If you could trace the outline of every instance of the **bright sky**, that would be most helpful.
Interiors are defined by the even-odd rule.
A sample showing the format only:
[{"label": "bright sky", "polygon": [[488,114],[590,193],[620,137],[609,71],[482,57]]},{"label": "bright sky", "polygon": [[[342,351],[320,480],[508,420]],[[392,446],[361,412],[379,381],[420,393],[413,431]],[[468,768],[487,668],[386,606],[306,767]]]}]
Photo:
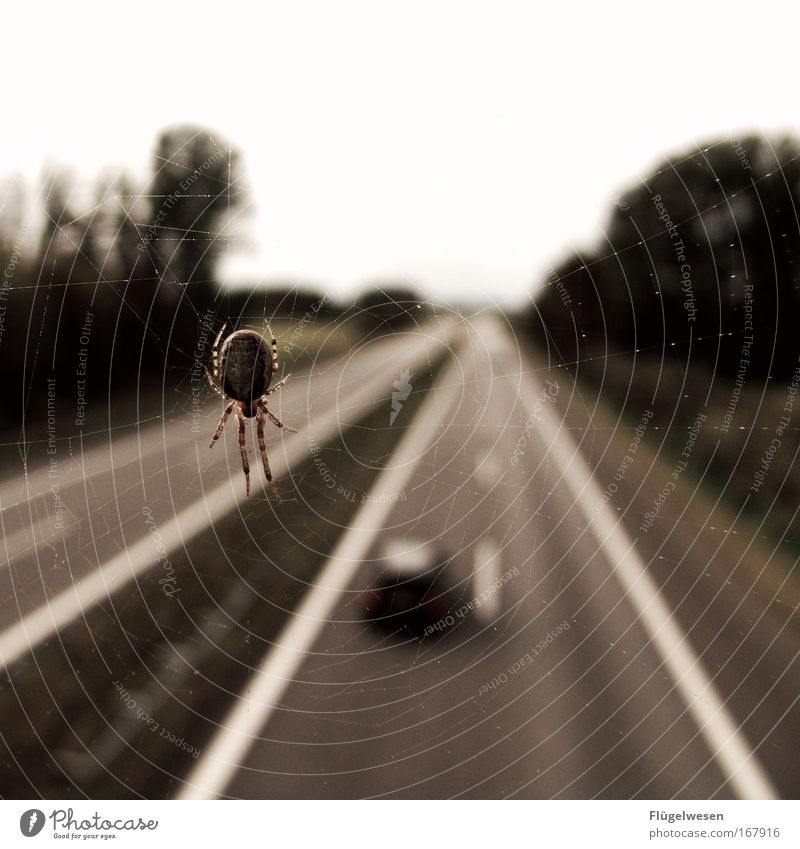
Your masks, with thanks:
[{"label": "bright sky", "polygon": [[407,276],[433,297],[487,299],[510,305],[526,298],[545,269],[571,247],[595,243],[615,194],[663,157],[696,141],[749,128],[764,130],[798,125],[797,35],[800,12],[792,3],[680,2],[552,2],[396,2],[171,2],[17,4],[5,9],[3,171],[22,171],[33,188],[47,161],[69,164],[88,176],[119,163],[145,174],[155,134],[165,125],[185,120],[210,126],[242,149],[254,202],[251,231],[258,245],[226,266],[229,279],[300,278],[336,294],[350,293],[376,277]]}]

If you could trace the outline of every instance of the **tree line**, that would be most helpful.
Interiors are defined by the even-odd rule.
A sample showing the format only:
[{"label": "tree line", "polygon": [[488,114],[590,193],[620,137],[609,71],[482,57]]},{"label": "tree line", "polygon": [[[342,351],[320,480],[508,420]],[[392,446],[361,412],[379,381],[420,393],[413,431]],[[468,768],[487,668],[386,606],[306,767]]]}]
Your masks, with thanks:
[{"label": "tree line", "polygon": [[800,354],[800,334],[794,329],[800,301],[798,286],[798,259],[800,252],[800,145],[792,136],[773,138],[752,135],[718,140],[662,161],[649,176],[618,196],[604,229],[602,243],[589,251],[572,253],[550,270],[535,300],[529,317],[538,339],[546,339],[557,361],[573,362],[627,352],[660,355],[665,349],[705,364],[715,371],[736,375],[746,366],[748,377],[791,376]]},{"label": "tree line", "polygon": [[41,184],[41,224],[32,235],[24,188],[13,178],[0,190],[3,203],[0,212],[0,368],[6,396],[3,412],[4,430],[41,418],[45,382],[56,386],[62,417],[69,420],[87,397],[108,396],[109,403],[126,396],[135,397],[143,380],[169,380],[190,362],[203,318],[220,297],[214,270],[224,248],[230,222],[242,207],[246,193],[242,182],[240,153],[202,127],[180,126],[163,130],[154,146],[149,177],[143,186],[125,172],[98,178],[91,197],[82,197],[83,187],[62,170],[52,168]]},{"label": "tree line", "polygon": [[[160,396],[166,410],[189,399],[189,384],[203,368],[197,357],[210,358],[210,344],[203,343],[227,320],[233,325],[278,316],[294,320],[313,313],[315,320],[341,314],[346,307],[311,289],[282,284],[232,290],[220,286],[218,261],[244,227],[239,224],[248,198],[240,152],[208,130],[197,126],[176,126],[165,129],[155,139],[148,177],[142,182],[124,172],[100,176],[88,197],[85,186],[57,167],[50,170],[41,183],[39,200],[31,211],[22,182],[11,177],[0,186],[0,372],[6,397],[0,416],[0,427],[7,434],[52,417],[61,435],[103,425],[103,413],[124,402],[129,410],[139,398]],[[385,281],[368,289],[349,307],[368,333],[420,318],[422,313],[419,296],[402,281]],[[56,398],[57,416],[45,403]],[[31,224],[34,211],[41,211],[41,222]]]}]

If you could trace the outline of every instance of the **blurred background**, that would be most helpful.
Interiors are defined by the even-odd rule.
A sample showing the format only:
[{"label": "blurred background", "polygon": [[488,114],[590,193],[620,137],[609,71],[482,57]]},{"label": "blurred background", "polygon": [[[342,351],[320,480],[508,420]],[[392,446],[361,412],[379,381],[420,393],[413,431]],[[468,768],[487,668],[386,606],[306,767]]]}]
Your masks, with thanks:
[{"label": "blurred background", "polygon": [[[598,742],[623,708],[611,701],[575,735],[554,718],[550,736],[570,742],[521,771],[510,751],[467,766],[471,744],[484,752],[522,726],[509,690],[494,709],[510,727],[475,739],[486,708],[475,705],[453,726],[472,742],[456,759],[470,779],[437,781],[451,711],[467,697],[451,692],[423,752],[401,779],[387,767],[406,743],[367,750],[382,794],[458,795],[702,796],[797,792],[798,770],[786,772],[780,754],[798,743],[796,686],[788,682],[797,657],[798,449],[800,198],[800,144],[794,74],[797,12],[787,4],[643,4],[403,3],[188,4],[143,2],[123,9],[96,4],[17,7],[4,40],[6,114],[0,182],[0,371],[5,392],[0,429],[7,633],[21,622],[30,652],[19,652],[10,636],[2,716],[31,729],[24,742],[6,740],[0,794],[175,795],[192,763],[173,768],[174,745],[153,747],[118,695],[121,689],[197,750],[206,750],[233,694],[257,665],[397,451],[412,415],[440,390],[451,354],[461,364],[459,413],[437,439],[468,465],[446,486],[449,464],[419,448],[417,492],[377,536],[400,540],[390,555],[375,543],[348,612],[333,615],[322,646],[380,659],[381,670],[440,663],[442,649],[425,638],[488,585],[482,567],[504,574],[482,538],[514,539],[523,553],[504,556],[508,569],[540,559],[475,633],[519,633],[520,620],[550,638],[556,622],[539,618],[544,605],[592,642],[617,643],[586,612],[600,585],[586,570],[603,549],[572,550],[570,538],[591,531],[574,492],[552,506],[565,478],[551,469],[553,451],[526,447],[542,406],[553,411],[648,566],[768,776],[742,789],[725,769],[714,772],[715,743],[686,727],[674,773],[639,742],[618,762]],[[286,424],[302,425],[302,457],[285,459],[287,510],[279,516],[263,495],[219,513],[228,530],[172,547],[158,528],[206,499],[208,482],[242,484],[235,442],[200,460],[221,411],[204,382],[213,340],[221,328],[262,327],[266,319],[280,341],[281,376],[292,370],[299,386]],[[153,562],[184,576],[179,613],[161,580],[122,603],[110,590],[35,640],[24,619],[121,551],[156,534]],[[480,695],[521,653],[485,641],[463,664]],[[553,705],[601,663],[562,638]],[[295,795],[369,794],[372,784],[335,790],[309,777],[346,766],[292,760]],[[625,741],[642,725],[689,722],[678,685],[662,716],[653,704],[619,723]],[[463,505],[435,514],[426,487],[442,487],[480,509],[471,536],[457,528]],[[385,638],[363,624],[394,617],[418,654],[386,659]],[[487,495],[480,459],[492,455],[500,469],[528,471]],[[407,678],[399,684],[423,701],[392,717],[403,737],[420,717],[426,689]],[[321,740],[318,725],[299,722],[278,734],[289,749]],[[281,786],[240,780],[234,795],[279,795]],[[350,392],[370,386],[382,368],[386,385],[348,410]],[[246,585],[253,598],[235,594],[229,568],[238,556]],[[617,630],[633,639],[643,615],[632,608]],[[618,690],[637,694],[662,667],[655,652],[644,680]],[[411,620],[396,609],[400,585],[410,591]],[[757,710],[758,697],[780,682],[783,696]],[[527,375],[558,387],[538,401]],[[283,750],[248,766],[263,778]],[[565,599],[568,576],[579,574],[589,583]],[[339,429],[318,441],[313,427],[330,419]],[[517,394],[491,402],[487,400],[509,379]],[[378,735],[382,720],[365,713],[362,730]],[[153,527],[141,520],[141,503],[161,517]],[[425,339],[424,357],[400,368]],[[455,646],[480,646],[471,630]],[[351,625],[362,642],[338,641]],[[463,354],[449,327],[466,333]],[[423,573],[421,586],[396,576]],[[311,413],[334,390],[332,406]],[[562,764],[577,749],[582,762]]]}]

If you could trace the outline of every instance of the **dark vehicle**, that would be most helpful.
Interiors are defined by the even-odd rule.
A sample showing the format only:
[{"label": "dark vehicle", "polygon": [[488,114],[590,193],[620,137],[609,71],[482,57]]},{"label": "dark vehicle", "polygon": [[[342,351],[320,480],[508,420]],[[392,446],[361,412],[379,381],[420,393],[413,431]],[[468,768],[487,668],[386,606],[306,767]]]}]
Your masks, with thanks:
[{"label": "dark vehicle", "polygon": [[381,558],[383,565],[381,573],[362,595],[362,604],[366,617],[376,625],[388,631],[421,638],[442,633],[455,624],[459,599],[446,579],[449,563],[448,557],[428,542],[393,542],[384,547]]}]

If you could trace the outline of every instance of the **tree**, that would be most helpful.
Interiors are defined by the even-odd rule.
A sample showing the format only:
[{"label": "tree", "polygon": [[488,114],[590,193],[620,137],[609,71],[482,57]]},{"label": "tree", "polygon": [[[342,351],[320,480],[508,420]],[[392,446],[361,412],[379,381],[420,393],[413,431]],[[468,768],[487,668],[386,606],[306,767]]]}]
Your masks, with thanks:
[{"label": "tree", "polygon": [[[535,305],[536,318],[565,346],[578,340],[583,356],[612,351],[654,350],[692,345],[692,356],[702,358],[713,368],[735,373],[740,366],[744,340],[753,335],[749,350],[750,374],[792,373],[800,347],[792,327],[798,306],[797,258],[800,254],[800,144],[793,138],[770,139],[753,136],[740,139],[721,139],[664,161],[638,185],[623,194],[609,217],[603,244],[586,256],[571,259],[556,273],[561,286],[546,285]],[[564,293],[572,301],[576,330],[566,335]]]},{"label": "tree", "polygon": [[387,280],[378,282],[367,288],[358,296],[354,305],[361,319],[370,327],[381,329],[400,326],[421,320],[425,312],[425,306],[418,292],[410,285],[404,281]]},{"label": "tree", "polygon": [[189,286],[192,300],[201,312],[215,297],[215,265],[230,233],[230,218],[241,204],[244,194],[241,186],[240,155],[225,142],[213,136],[208,130],[194,126],[179,126],[163,131],[156,142],[150,191],[152,198],[149,226],[143,236],[143,242],[153,258],[162,281],[169,290]]}]

